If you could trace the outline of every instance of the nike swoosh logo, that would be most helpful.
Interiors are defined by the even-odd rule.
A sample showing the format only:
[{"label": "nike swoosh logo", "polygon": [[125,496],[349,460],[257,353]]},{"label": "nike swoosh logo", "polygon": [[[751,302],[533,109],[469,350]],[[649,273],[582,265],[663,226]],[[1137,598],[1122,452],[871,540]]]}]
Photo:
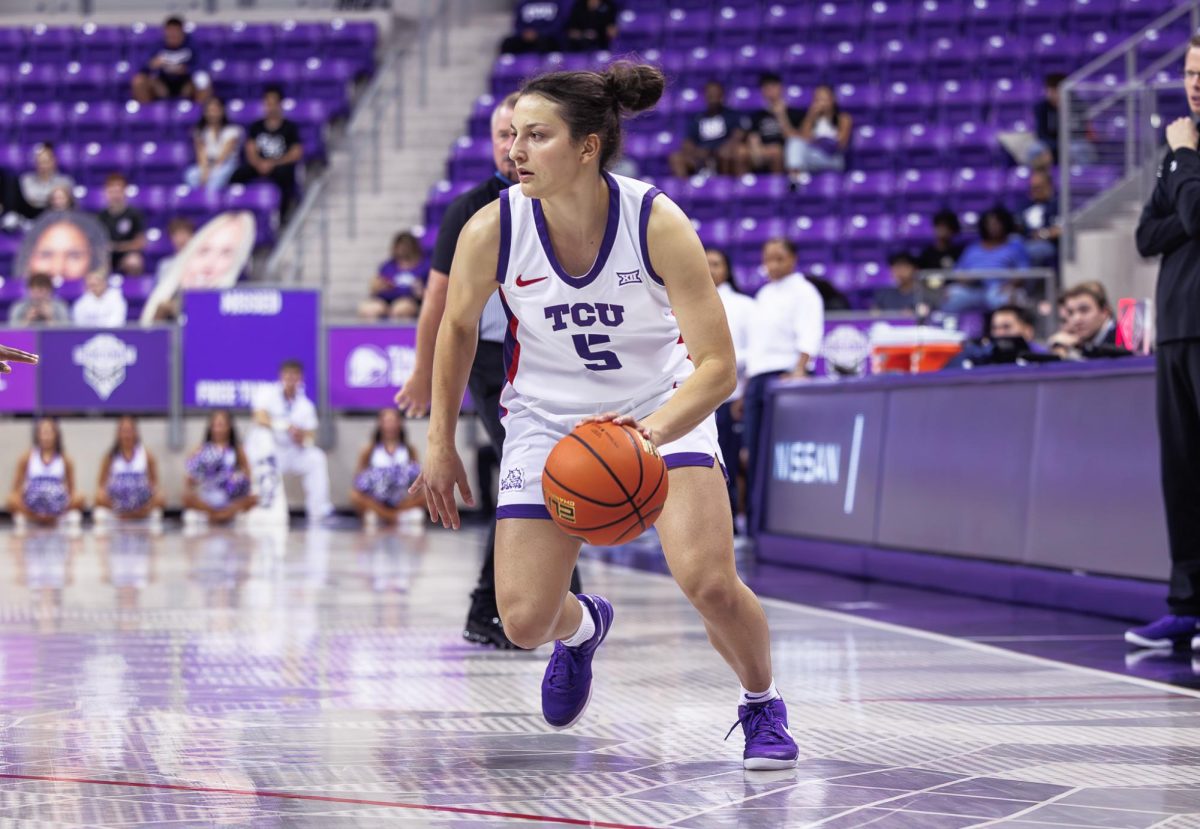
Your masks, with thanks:
[{"label": "nike swoosh logo", "polygon": [[516,278],[515,283],[517,287],[525,287],[549,279],[545,276],[538,278],[530,279],[523,281],[523,273]]}]

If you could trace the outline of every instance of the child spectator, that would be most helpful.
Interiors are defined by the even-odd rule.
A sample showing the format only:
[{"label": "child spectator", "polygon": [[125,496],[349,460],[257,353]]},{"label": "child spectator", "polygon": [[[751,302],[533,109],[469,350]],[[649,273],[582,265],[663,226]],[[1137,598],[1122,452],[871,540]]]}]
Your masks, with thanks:
[{"label": "child spectator", "polygon": [[160,523],[165,502],[158,485],[157,463],[153,455],[142,444],[135,418],[126,414],[119,419],[114,443],[103,462],[100,473],[93,517],[97,524],[105,524],[115,517],[120,520],[139,520],[149,518],[152,523]]},{"label": "child spectator", "polygon": [[109,233],[111,269],[114,273],[137,275],[144,272],[144,261],[141,255],[147,244],[145,231],[146,225],[144,216],[139,209],[128,204],[126,192],[127,180],[123,174],[115,172],[107,176],[104,188],[106,207],[96,215]]},{"label": "child spectator", "polygon": [[108,277],[98,272],[91,272],[85,278],[85,292],[77,299],[72,308],[72,321],[75,326],[89,328],[112,328],[125,326],[127,314],[127,304],[120,288],[110,285]]},{"label": "child spectator", "polygon": [[371,297],[360,306],[359,315],[366,320],[380,320],[386,318],[397,320],[414,320],[417,316],[428,271],[420,244],[416,237],[410,232],[400,232],[393,238],[392,257],[381,265],[371,284]]},{"label": "child spectator", "polygon": [[229,121],[224,103],[218,98],[212,97],[204,104],[202,117],[192,134],[197,162],[186,170],[185,181],[192,188],[205,187],[209,193],[218,192],[226,187],[238,166],[243,132],[241,127]]},{"label": "child spectator", "polygon": [[724,104],[724,87],[716,80],[705,83],[704,91],[706,110],[692,119],[682,146],[670,155],[670,165],[674,176],[685,178],[701,171],[707,171],[725,175],[739,173],[739,159],[745,156],[742,148],[744,133],[741,127],[741,117]]},{"label": "child spectator", "polygon": [[408,441],[400,414],[395,408],[388,408],[380,411],[377,418],[377,425],[371,442],[359,455],[351,497],[351,502],[368,527],[381,522],[386,525],[394,525],[402,511],[424,505],[424,493],[409,494],[408,489],[420,472],[417,453]]},{"label": "child spectator", "polygon": [[75,186],[72,178],[58,171],[56,150],[51,142],[45,142],[36,146],[34,158],[35,170],[22,174],[19,179],[19,193],[25,204],[22,212],[32,219],[48,208],[51,194],[56,188],[64,187],[70,190]]},{"label": "child spectator", "polygon": [[188,459],[186,488],[184,498],[184,524],[196,524],[206,520],[214,524],[228,524],[238,515],[251,509],[257,502],[256,496],[251,493],[249,463],[239,443],[236,430],[229,411],[217,410],[210,414],[203,442]]},{"label": "child spectator", "polygon": [[26,287],[26,297],[13,305],[9,313],[9,323],[14,326],[27,326],[32,327],[68,323],[72,319],[65,303],[55,297],[53,281],[50,275],[43,273],[34,273],[29,277]]},{"label": "child spectator", "polygon": [[281,201],[280,205],[281,219],[286,219],[295,200],[297,191],[296,168],[304,153],[298,125],[284,116],[283,102],[284,98],[281,87],[273,84],[267,87],[263,94],[264,117],[256,121],[250,126],[244,146],[245,162],[234,173],[230,181],[237,183],[247,183],[264,178],[275,184],[280,191]]},{"label": "child spectator", "polygon": [[144,104],[161,98],[187,98],[202,102],[210,92],[211,82],[207,73],[201,71],[198,56],[185,29],[183,19],[174,15],[165,19],[163,27],[163,41],[131,81],[131,95],[137,102]]},{"label": "child spectator", "polygon": [[787,169],[792,172],[841,170],[845,169],[845,156],[851,141],[853,125],[851,116],[839,109],[833,88],[828,85],[821,85],[814,88],[812,100],[799,125],[798,134],[787,141]]},{"label": "child spectator", "polygon": [[27,522],[46,527],[56,526],[62,518],[68,525],[78,526],[84,505],[82,496],[75,491],[73,462],[65,455],[59,424],[51,418],[41,418],[36,423],[33,447],[22,455],[17,464],[13,485],[7,505],[19,530],[23,530]]},{"label": "child spectator", "polygon": [[575,0],[566,25],[566,47],[568,51],[578,52],[608,50],[617,33],[618,4],[609,0]]}]

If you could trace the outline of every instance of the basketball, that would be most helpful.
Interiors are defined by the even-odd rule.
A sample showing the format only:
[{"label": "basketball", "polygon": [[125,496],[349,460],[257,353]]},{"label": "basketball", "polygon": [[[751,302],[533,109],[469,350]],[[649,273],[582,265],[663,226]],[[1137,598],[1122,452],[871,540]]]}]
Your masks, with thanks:
[{"label": "basketball", "polygon": [[580,425],[558,442],[548,457],[544,469],[542,483],[545,504],[555,522],[564,532],[594,545],[609,546],[628,542],[652,526],[662,511],[668,492],[667,467],[655,446],[630,426],[601,422]]}]

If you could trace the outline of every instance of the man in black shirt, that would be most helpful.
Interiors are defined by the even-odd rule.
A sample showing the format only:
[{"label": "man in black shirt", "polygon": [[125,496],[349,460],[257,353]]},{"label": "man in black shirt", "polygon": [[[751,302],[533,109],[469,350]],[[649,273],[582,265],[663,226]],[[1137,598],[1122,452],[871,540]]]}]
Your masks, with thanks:
[{"label": "man in black shirt", "polygon": [[163,24],[163,43],[149,58],[142,68],[131,80],[131,91],[133,99],[144,104],[160,98],[193,98],[198,102],[203,102],[210,93],[211,86],[207,73],[199,70],[198,56],[184,27],[184,21],[179,16],[170,16]]},{"label": "man in black shirt", "polygon": [[959,220],[953,210],[943,208],[935,213],[932,220],[934,233],[934,242],[923,249],[917,258],[917,267],[922,270],[952,269],[962,254],[964,247],[956,238],[962,229]]},{"label": "man in black shirt", "polygon": [[617,32],[616,24],[619,11],[617,4],[608,0],[575,0],[567,24],[567,39],[566,43],[568,51],[586,51],[607,50]]},{"label": "man in black shirt", "polygon": [[[434,352],[438,331],[445,309],[451,266],[459,235],[465,225],[477,211],[499,198],[499,193],[514,183],[517,168],[508,156],[512,146],[511,120],[517,96],[514,92],[498,104],[491,117],[491,132],[496,173],[449,204],[440,224],[418,321],[415,363],[412,373],[396,397],[396,405],[409,417],[420,417],[428,413],[431,399]],[[502,457],[505,433],[499,417],[499,399],[506,382],[503,354],[503,343],[507,320],[497,291],[485,307],[480,321],[479,340],[468,381],[469,392],[498,459]],[[471,641],[506,649],[515,647],[504,634],[496,603],[494,577],[494,556],[496,521],[493,513],[482,567],[477,585],[471,596],[471,603],[463,636]],[[577,570],[572,577],[571,592],[580,593]]]},{"label": "man in black shirt", "polygon": [[1174,120],[1165,131],[1169,148],[1159,168],[1157,185],[1142,212],[1136,233],[1137,251],[1144,257],[1162,255],[1156,291],[1157,359],[1157,405],[1162,480],[1171,562],[1167,615],[1150,624],[1126,631],[1126,642],[1141,647],[1168,647],[1189,642],[1195,650],[1200,644],[1196,636],[1200,622],[1200,156],[1197,152],[1199,136],[1194,119],[1200,115],[1200,36],[1191,37],[1185,59],[1184,80],[1191,116]]},{"label": "man in black shirt", "polygon": [[501,52],[512,54],[543,54],[555,51],[560,47],[560,34],[563,28],[564,11],[559,0],[524,0],[518,3],[514,11],[514,32],[501,43]]},{"label": "man in black shirt", "polygon": [[113,272],[128,276],[141,275],[145,271],[142,252],[146,246],[145,219],[140,209],[128,205],[126,197],[127,180],[121,173],[112,173],[106,178],[105,187],[106,207],[96,215],[108,231],[110,242],[111,260],[110,267]]},{"label": "man in black shirt", "polygon": [[763,107],[750,114],[746,126],[747,134],[745,167],[757,172],[783,173],[785,169],[785,140],[798,134],[798,127],[805,117],[802,110],[788,107],[783,94],[782,78],[776,73],[764,73],[758,78]]},{"label": "man in black shirt", "polygon": [[264,91],[264,117],[250,125],[244,150],[245,162],[232,174],[231,183],[247,183],[262,178],[268,179],[278,187],[281,195],[281,220],[288,215],[296,197],[296,165],[303,157],[303,149],[298,126],[284,116],[282,88],[273,84]]}]

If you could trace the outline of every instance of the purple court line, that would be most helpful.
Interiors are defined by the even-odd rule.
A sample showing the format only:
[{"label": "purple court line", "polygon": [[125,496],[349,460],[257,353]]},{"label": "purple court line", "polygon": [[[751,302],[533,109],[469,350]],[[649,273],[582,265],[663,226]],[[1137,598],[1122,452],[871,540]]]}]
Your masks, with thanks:
[{"label": "purple court line", "polygon": [[175,784],[65,777],[45,775],[26,775],[0,772],[0,779],[46,782],[55,782],[200,793],[208,793],[357,805],[364,805],[434,812],[508,818],[533,822],[574,826],[595,827],[599,829],[657,829],[650,826],[599,821],[587,819],[548,816],[470,808],[339,797],[259,790],[252,790],[206,787]]}]

